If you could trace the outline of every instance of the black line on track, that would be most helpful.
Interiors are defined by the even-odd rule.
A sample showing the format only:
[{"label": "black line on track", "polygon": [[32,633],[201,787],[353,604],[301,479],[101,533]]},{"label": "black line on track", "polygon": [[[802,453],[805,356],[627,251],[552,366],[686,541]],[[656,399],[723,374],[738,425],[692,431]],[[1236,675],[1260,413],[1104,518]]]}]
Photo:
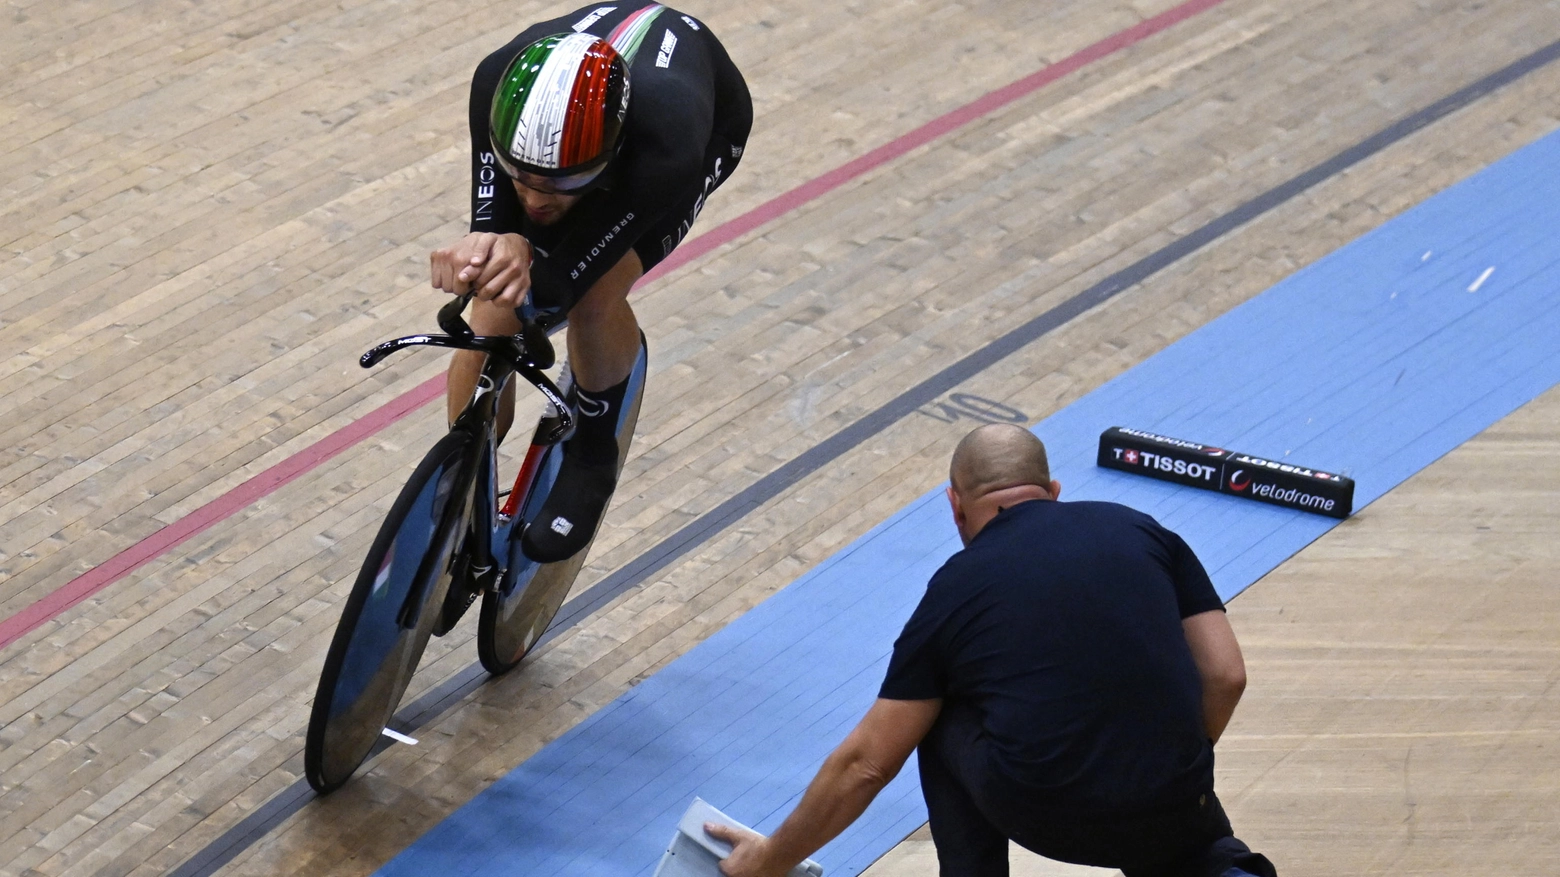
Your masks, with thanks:
[{"label": "black line on track", "polygon": [[[631,588],[658,573],[764,503],[938,397],[1062,325],[1311,188],[1494,91],[1560,58],[1560,41],[1556,41],[1419,110],[1314,167],[1261,194],[1001,336],[911,388],[692,521],[561,607],[558,617],[533,648],[545,644]],[[313,797],[306,781],[299,779],[171,873],[169,877],[208,877],[301,808]],[[407,734],[421,727],[478,688],[487,675],[478,664],[466,668],[402,709],[394,721],[395,729]],[[380,738],[369,759],[391,745],[388,738]]]}]

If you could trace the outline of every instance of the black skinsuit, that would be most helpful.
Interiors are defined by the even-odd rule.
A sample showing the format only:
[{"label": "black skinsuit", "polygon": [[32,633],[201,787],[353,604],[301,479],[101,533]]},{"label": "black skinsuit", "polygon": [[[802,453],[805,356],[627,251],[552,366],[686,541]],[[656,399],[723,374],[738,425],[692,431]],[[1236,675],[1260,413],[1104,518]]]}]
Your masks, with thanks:
[{"label": "black skinsuit", "polygon": [[561,18],[533,25],[480,63],[473,79],[469,112],[472,141],[472,232],[522,233],[535,247],[532,300],[539,308],[569,308],[633,247],[646,271],[666,257],[682,241],[708,194],[728,177],[740,159],[752,121],[751,99],[742,76],[706,25],[671,8],[660,8],[628,62],[631,91],[621,147],[604,184],[588,193],[554,224],[544,227],[528,220],[507,178],[493,160],[488,121],[492,96],[503,71],[521,48],[545,36],[577,30],[606,38],[631,14],[652,4],[589,5]]}]

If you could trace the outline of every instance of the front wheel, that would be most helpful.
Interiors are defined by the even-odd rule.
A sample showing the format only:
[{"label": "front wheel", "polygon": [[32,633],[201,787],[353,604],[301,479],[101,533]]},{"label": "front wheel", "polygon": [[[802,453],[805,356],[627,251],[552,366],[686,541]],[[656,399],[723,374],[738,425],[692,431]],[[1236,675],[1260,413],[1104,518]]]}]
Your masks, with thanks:
[{"label": "front wheel", "polygon": [[466,470],[472,436],[453,432],[439,441],[425,456],[393,504],[372,545],[346,603],[324,663],[306,737],[305,770],[310,785],[323,795],[343,785],[371,752],[403,696],[441,612],[454,563],[472,511],[474,477]]}]

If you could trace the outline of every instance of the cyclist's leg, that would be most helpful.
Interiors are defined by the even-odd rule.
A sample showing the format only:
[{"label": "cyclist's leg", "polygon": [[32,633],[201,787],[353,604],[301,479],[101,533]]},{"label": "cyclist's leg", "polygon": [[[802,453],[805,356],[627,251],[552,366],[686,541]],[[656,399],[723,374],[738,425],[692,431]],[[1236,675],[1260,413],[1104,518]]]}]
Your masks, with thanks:
[{"label": "cyclist's leg", "polygon": [[629,290],[642,273],[638,255],[631,251],[595,283],[569,312],[568,350],[579,415],[574,435],[566,442],[559,473],[539,512],[522,533],[522,547],[527,557],[540,563],[552,563],[571,557],[590,543],[616,485],[620,466],[617,430],[634,366],[643,343],[634,313],[626,301]]},{"label": "cyclist's leg", "polygon": [[743,151],[736,139],[745,139],[747,122],[741,122],[738,130],[713,133],[705,155],[706,176],[677,199],[664,218],[645,231],[632,249],[577,302],[569,313],[569,355],[579,397],[579,420],[574,438],[566,444],[563,464],[556,482],[537,518],[521,534],[525,555],[539,562],[554,562],[570,556],[589,544],[617,482],[616,425],[643,338],[626,297],[635,280],[674,250],[688,232],[708,197],[730,175]]},{"label": "cyclist's leg", "polygon": [[[486,354],[476,351],[458,350],[453,354],[447,378],[447,413],[449,422],[453,423],[471,399],[486,359]],[[472,300],[467,321],[477,335],[512,335],[521,331],[523,325],[512,309],[495,305],[491,301]],[[515,383],[510,381],[499,401],[496,422],[497,437],[501,440],[512,424],[515,400]]]},{"label": "cyclist's leg", "polygon": [[627,300],[630,289],[643,273],[638,253],[631,250],[594,284],[568,312],[569,328],[567,342],[570,367],[576,388],[588,399],[606,405],[593,405],[589,400],[581,403],[581,420],[576,434],[590,443],[606,447],[615,442],[613,432],[624,389],[640,350],[640,330],[634,313]]}]

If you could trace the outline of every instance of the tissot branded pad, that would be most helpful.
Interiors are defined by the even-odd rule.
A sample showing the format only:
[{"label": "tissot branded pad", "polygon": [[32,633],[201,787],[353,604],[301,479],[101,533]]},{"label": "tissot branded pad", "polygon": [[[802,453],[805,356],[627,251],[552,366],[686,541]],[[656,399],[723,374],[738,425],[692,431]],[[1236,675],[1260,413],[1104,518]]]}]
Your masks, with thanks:
[{"label": "tissot branded pad", "polygon": [[1100,466],[1338,518],[1346,518],[1352,510],[1354,483],[1349,477],[1284,462],[1275,461],[1225,449],[1123,427],[1112,427],[1101,434],[1097,463]]}]

